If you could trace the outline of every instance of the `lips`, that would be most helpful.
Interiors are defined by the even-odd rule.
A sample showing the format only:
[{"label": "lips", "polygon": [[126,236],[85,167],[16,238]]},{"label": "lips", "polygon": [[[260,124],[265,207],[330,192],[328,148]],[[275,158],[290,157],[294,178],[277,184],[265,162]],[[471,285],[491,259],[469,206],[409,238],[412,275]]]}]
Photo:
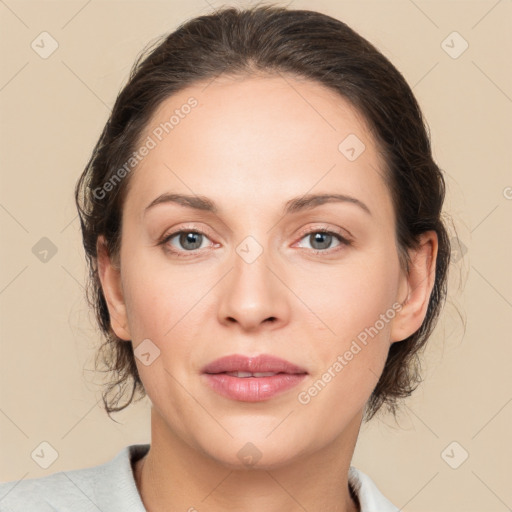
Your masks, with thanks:
[{"label": "lips", "polygon": [[307,375],[306,370],[288,361],[269,355],[261,355],[254,357],[249,357],[241,355],[231,355],[216,360],[204,367],[202,371],[205,382],[213,391],[226,398],[233,400],[247,402],[259,402],[268,400],[298,385]]},{"label": "lips", "polygon": [[278,372],[255,372],[253,373],[251,372],[235,371],[233,372],[223,372],[227,375],[228,375],[240,378],[257,377],[255,378],[268,377],[276,375],[277,375]]},{"label": "lips", "polygon": [[[291,374],[307,374],[306,370],[286,360],[269,355],[260,355],[253,357],[248,357],[243,355],[235,354],[218,359],[207,365],[202,369],[203,373],[213,374],[237,372],[244,374],[251,374],[258,378],[258,374],[265,373],[276,374],[280,373]],[[239,375],[239,377],[248,377],[251,375]]]}]

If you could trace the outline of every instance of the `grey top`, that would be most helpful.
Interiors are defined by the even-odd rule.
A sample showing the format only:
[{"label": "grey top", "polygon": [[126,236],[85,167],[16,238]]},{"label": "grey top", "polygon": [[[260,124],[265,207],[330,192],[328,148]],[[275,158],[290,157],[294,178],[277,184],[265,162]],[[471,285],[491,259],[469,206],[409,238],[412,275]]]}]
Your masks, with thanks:
[{"label": "grey top", "polygon": [[[144,456],[149,450],[150,444],[137,444],[124,447],[114,458],[103,464],[92,467],[59,472],[36,478],[0,483],[0,512],[146,512],[135,482],[132,465],[137,460]],[[383,496],[370,478],[351,465],[349,472],[349,481],[358,496],[362,512],[399,512],[398,508],[394,506]]]}]

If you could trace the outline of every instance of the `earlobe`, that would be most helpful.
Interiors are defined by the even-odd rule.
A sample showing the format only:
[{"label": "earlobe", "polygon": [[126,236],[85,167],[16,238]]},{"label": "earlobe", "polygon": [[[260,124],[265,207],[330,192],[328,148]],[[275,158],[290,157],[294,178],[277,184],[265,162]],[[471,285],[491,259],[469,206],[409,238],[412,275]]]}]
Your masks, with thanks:
[{"label": "earlobe", "polygon": [[127,320],[126,307],[122,290],[121,275],[119,267],[115,265],[111,258],[103,235],[100,235],[97,240],[97,255],[98,273],[102,288],[109,311],[111,326],[117,336],[122,339],[127,341],[131,341]]},{"label": "earlobe", "polygon": [[420,235],[418,247],[409,251],[410,263],[408,274],[404,278],[402,289],[406,288],[407,293],[399,296],[402,307],[395,317],[391,331],[391,342],[397,342],[408,338],[420,328],[425,319],[431,294],[434,286],[438,243],[436,231],[429,231]]}]

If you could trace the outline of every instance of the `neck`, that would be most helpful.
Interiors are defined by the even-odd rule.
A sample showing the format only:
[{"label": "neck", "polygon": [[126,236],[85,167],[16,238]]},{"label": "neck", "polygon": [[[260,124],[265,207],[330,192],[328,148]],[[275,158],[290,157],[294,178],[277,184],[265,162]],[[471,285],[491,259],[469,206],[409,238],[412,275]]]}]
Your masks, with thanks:
[{"label": "neck", "polygon": [[147,455],[136,463],[134,470],[137,486],[147,512],[160,512],[172,510],[183,510],[195,512],[207,506],[210,512],[248,511],[291,512],[310,510],[321,510],[327,512],[358,512],[359,508],[351,495],[348,484],[348,471],[360,425],[360,417],[348,427],[344,435],[311,454],[300,455],[280,466],[262,469],[247,467],[234,469],[226,466],[191,446],[162,427],[164,421],[152,407],[152,441]]}]

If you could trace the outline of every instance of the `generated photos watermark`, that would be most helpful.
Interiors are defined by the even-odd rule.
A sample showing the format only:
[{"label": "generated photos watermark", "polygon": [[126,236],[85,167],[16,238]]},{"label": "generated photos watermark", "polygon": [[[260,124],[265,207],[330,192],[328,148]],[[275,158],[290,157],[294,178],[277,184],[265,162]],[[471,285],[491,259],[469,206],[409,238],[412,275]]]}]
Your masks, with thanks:
[{"label": "generated photos watermark", "polygon": [[197,98],[189,97],[187,101],[178,108],[174,110],[174,114],[170,116],[169,120],[161,123],[156,126],[136,151],[134,151],[124,164],[116,170],[109,179],[104,182],[102,186],[94,189],[93,194],[96,199],[101,200],[105,198],[108,192],[111,192],[149,153],[153,149],[189,114],[198,104]]},{"label": "generated photos watermark", "polygon": [[299,403],[306,405],[326,387],[328,383],[342,371],[356,355],[360,353],[363,348],[368,345],[369,338],[373,339],[396,315],[402,308],[401,304],[395,302],[386,312],[380,315],[378,320],[371,326],[367,327],[358,334],[356,339],[352,340],[350,347],[342,355],[338,355],[336,359],[315,383],[306,390],[301,391],[297,396]]}]

